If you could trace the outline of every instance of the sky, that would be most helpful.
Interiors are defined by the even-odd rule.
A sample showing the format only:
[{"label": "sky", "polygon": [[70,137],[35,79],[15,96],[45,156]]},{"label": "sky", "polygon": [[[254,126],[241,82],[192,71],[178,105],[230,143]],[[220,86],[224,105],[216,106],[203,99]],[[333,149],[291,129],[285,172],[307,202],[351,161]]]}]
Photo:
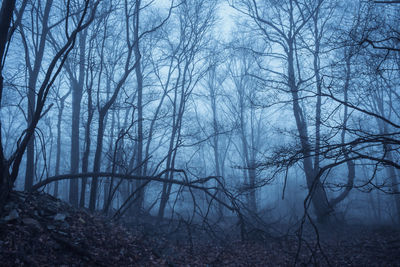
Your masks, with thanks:
[{"label": "sky", "polygon": [[226,2],[228,1],[224,1],[219,5],[218,16],[220,19],[218,22],[219,26],[216,30],[222,35],[225,40],[229,40],[230,34],[234,27],[235,22],[234,18],[235,10]]}]

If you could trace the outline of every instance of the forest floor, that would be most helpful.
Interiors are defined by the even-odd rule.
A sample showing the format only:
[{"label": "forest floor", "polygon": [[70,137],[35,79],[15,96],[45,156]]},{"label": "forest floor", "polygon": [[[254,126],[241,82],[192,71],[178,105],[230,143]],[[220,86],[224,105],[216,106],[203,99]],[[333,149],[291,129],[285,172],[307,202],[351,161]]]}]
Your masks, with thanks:
[{"label": "forest floor", "polygon": [[7,266],[292,266],[296,263],[301,266],[400,266],[400,231],[388,227],[354,226],[339,227],[319,230],[319,243],[313,234],[305,234],[299,251],[299,238],[293,235],[257,238],[245,242],[233,239],[228,242],[219,242],[203,239],[199,241],[194,235],[190,238],[172,239],[166,235],[150,234],[142,228],[128,229],[120,224],[111,222],[104,217],[91,214],[85,210],[76,210],[68,204],[49,195],[41,193],[28,194],[23,192],[13,192],[0,220],[0,266]]}]

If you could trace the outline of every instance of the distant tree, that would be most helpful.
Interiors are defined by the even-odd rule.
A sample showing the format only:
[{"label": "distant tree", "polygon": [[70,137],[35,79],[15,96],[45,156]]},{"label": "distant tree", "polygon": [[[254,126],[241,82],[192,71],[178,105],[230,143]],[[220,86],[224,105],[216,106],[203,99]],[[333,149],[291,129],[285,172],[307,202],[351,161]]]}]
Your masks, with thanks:
[{"label": "distant tree", "polygon": [[257,213],[257,199],[256,195],[258,179],[257,167],[259,159],[258,157],[264,145],[261,141],[266,134],[262,132],[264,119],[263,112],[254,105],[259,91],[257,79],[248,74],[253,73],[257,64],[250,52],[244,48],[248,41],[239,41],[235,42],[238,47],[233,47],[230,58],[228,62],[229,79],[232,81],[234,92],[233,96],[234,98],[230,100],[232,107],[231,115],[234,120],[234,124],[237,128],[238,141],[236,142],[236,146],[239,157],[238,166],[241,170],[243,174],[243,182],[238,185],[241,190],[247,197],[247,207],[249,211]]},{"label": "distant tree", "polygon": [[314,168],[313,160],[312,156],[313,152],[313,148],[310,137],[306,111],[302,103],[302,90],[308,80],[302,76],[299,59],[299,46],[308,25],[319,10],[323,1],[316,1],[316,5],[308,5],[305,1],[289,0],[281,2],[269,1],[265,2],[244,0],[242,1],[232,1],[232,5],[240,12],[250,18],[250,20],[266,41],[271,45],[278,46],[281,53],[276,53],[272,56],[283,61],[284,68],[284,72],[278,72],[264,67],[267,73],[277,75],[277,79],[281,79],[281,84],[286,87],[291,97],[293,115],[295,120],[301,147],[303,169],[306,177],[307,184],[315,211],[319,220],[324,220],[332,211],[330,204],[323,185],[317,174],[319,170]]},{"label": "distant tree", "polygon": [[[170,125],[171,129],[167,153],[165,163],[165,169],[170,170],[175,169],[177,153],[179,147],[181,143],[182,133],[182,127],[184,120],[184,116],[187,106],[188,101],[194,89],[204,74],[205,70],[201,60],[202,54],[209,40],[209,32],[215,22],[215,17],[216,1],[201,1],[203,2],[193,1],[184,1],[178,8],[176,16],[177,19],[176,24],[179,30],[176,38],[172,34],[169,42],[171,47],[167,47],[172,50],[173,58],[175,62],[175,74],[176,78],[172,85],[171,99],[172,111],[171,118],[172,120]],[[158,211],[158,221],[163,220],[165,209],[171,193],[172,187],[172,183],[164,183],[161,193],[160,204]],[[167,180],[173,179],[174,171],[168,171],[165,176]]]},{"label": "distant tree", "polygon": [[[225,92],[223,88],[225,79],[227,79],[228,74],[226,71],[224,64],[226,60],[225,55],[220,47],[215,43],[215,47],[208,57],[209,67],[205,80],[205,86],[207,90],[212,117],[211,118],[211,126],[212,130],[211,134],[212,138],[208,139],[212,150],[215,167],[215,175],[220,178],[221,182],[224,183],[225,179],[226,158],[228,149],[230,144],[224,144],[223,141],[226,129],[224,129],[223,112],[222,103],[226,101]],[[218,205],[218,212],[221,217],[224,213],[224,207],[220,202]],[[222,198],[222,184],[216,184],[219,190],[218,197]]]},{"label": "distant tree", "polygon": [[[64,109],[65,107],[65,103],[66,99],[70,96],[71,90],[67,90],[69,91],[60,97],[60,88],[58,88],[58,92],[56,93],[57,97],[56,103],[58,107],[57,127],[56,148],[56,156],[55,171],[55,175],[57,175],[61,174],[60,171],[61,157],[62,151],[61,136],[62,138],[61,131],[61,127]],[[58,197],[59,191],[59,185],[58,181],[56,182],[55,182],[53,194],[56,197]]]},{"label": "distant tree", "polygon": [[[140,1],[136,1],[134,5],[125,1],[123,7],[122,15],[124,19],[123,25],[120,26],[125,30],[123,34],[125,41],[125,52],[121,58],[120,54],[117,58],[114,66],[106,66],[102,65],[105,70],[107,77],[106,85],[107,97],[106,101],[98,99],[98,101],[102,101],[104,104],[99,103],[98,110],[99,115],[97,133],[97,138],[95,154],[93,166],[93,172],[96,173],[100,172],[100,168],[102,155],[105,126],[105,119],[111,107],[115,102],[122,87],[124,86],[132,71],[135,70],[140,62],[140,55],[139,53],[135,59],[135,47],[140,40],[144,36],[156,31],[163,26],[170,16],[172,11],[175,7],[172,1],[169,11],[168,16],[158,24],[152,26],[150,29],[146,30],[139,34],[134,26],[133,33],[132,32],[131,22],[135,26],[139,21],[138,17],[142,11],[140,7]],[[98,187],[98,177],[94,176],[92,179],[89,204],[89,209],[94,211],[96,207],[96,203]],[[115,68],[117,63],[124,65],[116,82],[114,88],[111,88],[111,78],[115,71],[107,68]],[[103,28],[105,33],[102,37],[104,40],[112,38],[109,34],[110,26],[107,21],[108,27]],[[105,64],[104,59],[104,41],[101,46],[102,47],[100,57],[102,61],[101,64]],[[116,42],[115,38],[112,42]]]},{"label": "distant tree", "polygon": [[[344,123],[343,129],[348,137],[346,141],[342,140],[342,149],[347,151],[353,156],[375,165],[375,171],[380,166],[384,166],[387,177],[390,185],[380,184],[373,171],[364,186],[369,186],[393,195],[394,204],[397,220],[400,221],[400,200],[398,176],[397,171],[400,167],[397,163],[399,140],[398,132],[400,116],[397,112],[399,97],[397,84],[399,79],[398,66],[399,51],[395,49],[399,46],[396,40],[398,33],[398,17],[391,17],[386,14],[400,13],[396,4],[390,8],[372,3],[361,3],[358,8],[360,13],[354,18],[353,26],[348,29],[349,31],[345,38],[345,60],[346,78],[344,96],[343,100],[338,99],[336,95],[331,91],[325,95],[344,106],[345,112],[356,114],[364,123],[351,125]],[[353,89],[349,90],[350,71],[353,85]],[[353,161],[346,161],[347,166]]]},{"label": "distant tree", "polygon": [[[98,75],[106,74],[106,100],[98,98],[98,126],[97,130],[95,155],[93,163],[93,173],[101,172],[100,171],[103,149],[103,143],[105,127],[105,120],[111,107],[114,103],[122,87],[128,78],[130,73],[134,70],[137,65],[136,61],[132,63],[133,47],[132,41],[128,33],[125,37],[126,46],[125,57],[123,58],[119,57],[113,61],[112,65],[110,61],[107,67],[105,64],[107,55],[105,55],[107,41],[110,41],[115,44],[115,40],[112,34],[110,27],[110,15],[104,17],[104,32],[102,36],[100,53],[101,67],[105,72]],[[97,201],[98,181],[98,177],[94,176],[92,180],[90,191],[89,209],[93,211],[95,210]],[[115,88],[112,88],[112,76],[115,72],[118,63],[118,59],[121,59],[123,66],[124,66],[120,76],[115,83]],[[122,26],[129,32],[129,20],[133,14],[127,14],[128,10],[131,10],[125,1],[124,12],[124,22]],[[110,4],[109,4],[108,8],[110,9],[114,7]]]}]

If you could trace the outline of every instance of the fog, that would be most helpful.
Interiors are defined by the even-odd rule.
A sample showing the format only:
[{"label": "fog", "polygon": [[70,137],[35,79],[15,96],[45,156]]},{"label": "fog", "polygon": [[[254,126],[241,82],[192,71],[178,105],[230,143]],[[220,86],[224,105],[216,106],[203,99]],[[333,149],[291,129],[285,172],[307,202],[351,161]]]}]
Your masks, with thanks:
[{"label": "fog", "polygon": [[[9,14],[3,1],[1,13],[1,126],[1,191],[18,190],[40,190],[67,201],[74,207],[98,212],[132,226],[139,223],[159,225],[180,221],[201,226],[204,231],[218,231],[232,226],[232,235],[251,238],[255,230],[275,234],[291,231],[304,224],[322,227],[336,225],[381,225],[398,226],[400,222],[399,166],[400,124],[399,20],[400,5],[377,1],[319,0],[256,1],[244,0],[108,1],[18,1]],[[7,25],[7,13],[12,17]]]}]

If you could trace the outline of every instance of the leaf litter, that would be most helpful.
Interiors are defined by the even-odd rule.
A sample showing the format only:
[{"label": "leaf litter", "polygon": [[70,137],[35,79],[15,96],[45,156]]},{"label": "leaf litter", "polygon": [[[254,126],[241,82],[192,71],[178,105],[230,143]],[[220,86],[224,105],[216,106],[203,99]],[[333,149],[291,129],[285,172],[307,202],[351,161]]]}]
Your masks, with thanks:
[{"label": "leaf litter", "polygon": [[313,234],[304,235],[298,255],[299,239],[296,235],[287,235],[254,240],[231,239],[227,242],[207,241],[194,238],[191,242],[182,238],[175,240],[160,234],[148,234],[144,227],[132,227],[128,228],[120,223],[113,222],[99,214],[92,214],[84,209],[75,209],[68,204],[48,194],[36,192],[30,194],[23,192],[13,191],[0,219],[0,266],[291,266],[295,264],[302,266],[400,266],[400,230],[387,227],[348,226],[335,229],[320,230],[320,248]]}]

